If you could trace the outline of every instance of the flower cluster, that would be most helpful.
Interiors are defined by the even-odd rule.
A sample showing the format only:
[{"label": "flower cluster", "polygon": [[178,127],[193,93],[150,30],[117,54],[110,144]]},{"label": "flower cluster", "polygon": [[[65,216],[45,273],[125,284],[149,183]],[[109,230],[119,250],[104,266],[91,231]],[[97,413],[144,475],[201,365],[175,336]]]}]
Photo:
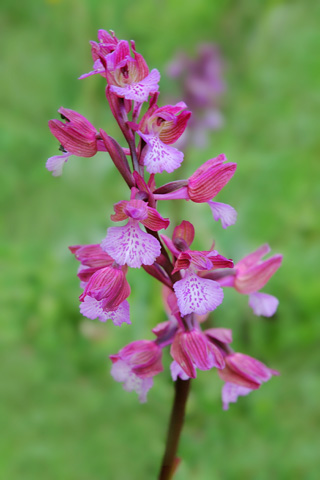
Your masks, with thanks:
[{"label": "flower cluster", "polygon": [[[206,245],[207,250],[193,250],[192,245],[196,232],[193,224],[186,220],[173,227],[172,235],[163,234],[171,222],[159,213],[160,202],[182,200],[209,204],[215,221],[220,220],[224,229],[235,223],[237,215],[233,207],[214,199],[234,175],[237,165],[227,160],[224,153],[207,160],[189,178],[174,181],[157,186],[155,174],[170,173],[179,168],[184,158],[183,152],[172,145],[180,139],[192,114],[184,102],[162,106],[158,104],[160,75],[157,69],[150,70],[142,55],[137,52],[133,41],[118,40],[113,32],[98,30],[98,42],[91,42],[94,69],[80,77],[81,79],[98,74],[106,79],[106,97],[113,115],[123,135],[125,145],[122,146],[102,129],[96,129],[82,114],[60,107],[61,120],[49,120],[49,128],[60,144],[61,154],[48,159],[46,167],[55,176],[61,175],[63,166],[70,156],[93,157],[98,151],[107,152],[129,189],[128,194],[115,204],[111,220],[115,225],[108,228],[105,238],[93,245],[77,245],[68,247],[80,263],[78,275],[81,282],[80,311],[86,317],[104,322],[111,319],[114,325],[131,324],[128,299],[131,289],[126,277],[128,268],[142,268],[163,285],[163,300],[167,319],[153,328],[154,340],[139,340],[125,346],[117,354],[109,356],[112,362],[111,373],[115,380],[123,383],[126,390],[136,390],[142,403],[146,400],[147,393],[153,384],[153,377],[162,371],[162,351],[169,346],[172,359],[171,372],[173,380],[195,378],[198,370],[216,369],[224,384],[222,391],[223,409],[228,408],[229,403],[257,388],[264,382],[277,373],[255,359],[231,349],[232,333],[228,328],[202,328],[208,315],[223,303],[224,288],[233,287],[237,292],[249,296],[249,304],[256,315],[272,316],[279,305],[276,298],[260,291],[282,263],[282,255],[275,255],[265,261],[261,258],[270,251],[266,244],[236,263],[220,254],[211,245]],[[145,113],[141,115],[143,103]]]}]

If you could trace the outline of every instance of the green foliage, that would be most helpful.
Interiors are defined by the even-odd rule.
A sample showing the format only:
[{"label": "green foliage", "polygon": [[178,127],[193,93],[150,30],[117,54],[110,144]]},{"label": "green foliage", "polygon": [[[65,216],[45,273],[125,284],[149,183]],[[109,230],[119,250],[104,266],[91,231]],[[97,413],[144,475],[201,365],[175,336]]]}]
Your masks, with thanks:
[{"label": "green foliage", "polygon": [[208,0],[112,2],[91,1],[33,0],[24,3],[3,1],[1,23],[3,51],[0,97],[2,107],[1,130],[2,181],[0,194],[3,216],[1,243],[2,268],[1,374],[0,394],[3,404],[0,415],[0,476],[11,480],[58,479],[82,480],[155,478],[161,455],[173,390],[167,371],[157,378],[147,405],[139,405],[134,394],[127,394],[110,378],[108,356],[133,339],[145,337],[151,326],[164,319],[158,282],[147,279],[143,272],[133,272],[132,314],[133,326],[118,328],[84,320],[78,312],[77,264],[67,251],[67,245],[98,242],[105,234],[112,205],[128,193],[106,154],[93,159],[70,159],[61,178],[54,179],[43,167],[47,158],[57,153],[57,142],[51,136],[46,123],[61,105],[86,115],[92,123],[117,136],[104,96],[104,80],[94,77],[78,82],[76,77],[92,68],[88,39],[95,39],[97,28],[114,29],[119,38],[133,38],[152,68],[156,67],[162,72],[161,89],[164,98],[174,89],[173,81],[165,77],[165,64],[179,47],[193,53],[194,44],[205,41],[217,42],[225,56],[227,89],[223,102],[225,127],[214,134],[207,151],[188,150],[183,171],[186,176],[205,160],[222,152],[239,165],[236,175],[217,199],[232,204],[238,211],[238,224],[224,231],[214,222],[206,205],[176,204],[176,220],[192,219],[197,227],[197,245],[207,249],[214,237],[219,252],[236,260],[267,240],[275,253],[284,253],[284,264],[264,290],[280,297],[280,307],[275,318],[267,320],[253,317],[245,299],[228,290],[225,301],[211,320],[214,325],[234,328],[235,349],[257,357],[282,374],[231,407],[229,412],[221,412],[220,383],[214,372],[202,372],[194,383],[180,453],[183,460],[176,479],[294,479],[316,479],[319,470],[318,409],[320,357],[315,344],[320,335],[319,310],[319,163],[316,154],[319,150],[318,117],[320,69],[317,61],[320,36],[316,19],[320,12],[316,3],[277,1],[212,2]]}]

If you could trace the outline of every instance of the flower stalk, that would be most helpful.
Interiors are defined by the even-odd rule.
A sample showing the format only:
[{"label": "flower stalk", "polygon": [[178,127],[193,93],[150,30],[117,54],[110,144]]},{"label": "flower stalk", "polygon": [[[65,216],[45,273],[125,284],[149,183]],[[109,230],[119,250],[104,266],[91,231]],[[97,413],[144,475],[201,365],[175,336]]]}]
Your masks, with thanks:
[{"label": "flower stalk", "polygon": [[184,423],[186,406],[191,384],[191,379],[185,380],[178,378],[175,384],[175,395],[170,417],[169,425],[167,434],[166,445],[164,454],[158,479],[161,480],[170,480],[172,479],[180,461],[176,456],[182,429]]}]

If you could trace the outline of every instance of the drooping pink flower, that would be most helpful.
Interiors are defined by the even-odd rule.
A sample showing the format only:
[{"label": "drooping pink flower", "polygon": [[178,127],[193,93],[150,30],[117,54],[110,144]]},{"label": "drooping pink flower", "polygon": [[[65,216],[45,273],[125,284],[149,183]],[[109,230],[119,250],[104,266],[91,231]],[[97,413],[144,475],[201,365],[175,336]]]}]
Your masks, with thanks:
[{"label": "drooping pink flower", "polygon": [[247,395],[251,391],[259,388],[261,384],[269,380],[274,375],[279,375],[278,371],[269,368],[261,362],[247,355],[240,353],[233,353],[225,357],[225,368],[218,371],[220,378],[226,382],[222,391],[223,409],[226,410],[229,408],[229,403],[233,403],[237,401],[238,396],[243,395]]},{"label": "drooping pink flower", "polygon": [[105,74],[110,87],[110,91],[120,97],[140,103],[147,101],[150,94],[158,91],[159,87],[160,74],[157,69],[153,69],[149,74],[149,69],[143,57],[135,49],[135,43],[131,40],[131,46],[134,57],[131,56],[129,42],[122,40],[117,43],[115,50],[104,58],[106,63]]},{"label": "drooping pink flower", "polygon": [[80,114],[72,110],[61,107],[58,111],[61,115],[64,121],[53,119],[48,122],[51,132],[58,140],[61,144],[60,149],[63,153],[49,158],[46,163],[46,168],[52,172],[53,176],[61,176],[64,164],[68,160],[71,155],[86,157],[92,157],[99,151],[106,151],[106,147],[95,128],[87,119]]},{"label": "drooping pink flower", "polygon": [[98,306],[107,312],[115,310],[122,304],[130,294],[130,287],[127,281],[123,268],[117,265],[113,265],[107,267],[101,268],[94,273],[89,279],[85,286],[83,293],[79,297],[81,302],[85,301],[87,296],[91,297],[101,302]]},{"label": "drooping pink flower", "polygon": [[[175,361],[189,378],[196,378],[196,368],[203,370],[208,370],[215,366],[220,369],[225,365],[223,357],[219,349],[212,343],[208,339],[199,329],[192,329],[194,330],[184,332],[180,330],[175,335],[170,351],[171,355]],[[173,369],[173,374],[181,377],[179,370],[174,364]]]},{"label": "drooping pink flower", "polygon": [[271,277],[278,269],[281,265],[283,256],[279,254],[273,256],[266,260],[261,260],[265,255],[270,252],[270,248],[268,244],[264,244],[255,251],[242,259],[235,266],[235,272],[230,276],[225,276],[219,280],[220,286],[230,286],[235,288],[239,293],[249,295],[249,304],[256,315],[262,315],[268,317],[272,316],[276,311],[279,303],[276,297],[258,291],[265,286]]},{"label": "drooping pink flower", "polygon": [[48,122],[51,132],[58,140],[64,149],[71,154],[84,157],[91,157],[95,155],[98,149],[97,144],[97,132],[94,126],[82,115],[72,110],[61,107],[58,111],[61,115],[65,122],[55,119]]},{"label": "drooping pink flower", "polygon": [[223,153],[217,157],[210,159],[198,168],[181,187],[177,181],[163,186],[155,190],[154,197],[157,200],[162,200],[183,199],[190,200],[196,203],[208,203],[212,211],[215,221],[221,220],[222,227],[226,228],[236,222],[237,214],[234,208],[227,204],[211,201],[230,180],[234,174],[237,166],[237,163],[226,162],[226,158]]},{"label": "drooping pink flower", "polygon": [[141,223],[150,230],[155,231],[165,228],[169,225],[169,220],[162,218],[160,214],[154,209],[141,200],[137,199],[133,199],[129,201],[122,201],[114,205],[115,210],[115,214],[110,217],[114,221],[120,221],[129,219],[128,223],[124,226],[120,227],[110,227],[107,232],[107,235],[101,244],[101,248],[109,254],[120,265],[127,265],[133,268],[139,268],[143,265],[152,265],[161,252],[161,247],[159,241],[150,234],[141,230],[139,223]]},{"label": "drooping pink flower", "polygon": [[185,130],[188,121],[192,113],[186,110],[186,106],[184,102],[180,102],[175,105],[168,105],[160,108],[156,105],[151,105],[139,124],[139,128],[138,133],[147,144],[142,151],[143,162],[146,168],[149,173],[160,173],[164,171],[171,173],[181,165],[184,156],[183,153],[170,145],[176,142]]},{"label": "drooping pink flower", "polygon": [[162,349],[158,346],[156,342],[147,340],[140,340],[131,343],[123,348],[115,355],[111,355],[110,358],[113,364],[111,370],[111,374],[116,381],[124,383],[123,388],[128,391],[136,391],[139,396],[140,403],[146,402],[147,393],[153,384],[153,377],[163,370],[162,361]]},{"label": "drooping pink flower", "polygon": [[78,274],[84,291],[80,297],[81,302],[80,307],[80,312],[86,317],[92,319],[98,318],[101,322],[111,319],[116,326],[125,323],[131,324],[129,304],[125,299],[130,295],[130,287],[125,278],[125,269],[115,265],[114,259],[101,249],[100,245],[96,244],[89,244],[87,245],[77,245],[68,247],[81,264]]}]

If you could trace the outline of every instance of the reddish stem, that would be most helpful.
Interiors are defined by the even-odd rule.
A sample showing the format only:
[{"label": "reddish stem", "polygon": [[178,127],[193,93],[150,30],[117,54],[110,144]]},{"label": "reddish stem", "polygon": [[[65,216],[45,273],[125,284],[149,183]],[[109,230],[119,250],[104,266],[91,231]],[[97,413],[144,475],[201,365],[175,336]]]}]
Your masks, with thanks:
[{"label": "reddish stem", "polygon": [[186,380],[182,380],[178,377],[175,383],[175,396],[171,414],[167,436],[166,447],[163,458],[160,472],[158,480],[170,480],[172,479],[179,461],[176,454],[178,448],[179,440],[184,421],[186,404],[190,388],[190,379]]}]

